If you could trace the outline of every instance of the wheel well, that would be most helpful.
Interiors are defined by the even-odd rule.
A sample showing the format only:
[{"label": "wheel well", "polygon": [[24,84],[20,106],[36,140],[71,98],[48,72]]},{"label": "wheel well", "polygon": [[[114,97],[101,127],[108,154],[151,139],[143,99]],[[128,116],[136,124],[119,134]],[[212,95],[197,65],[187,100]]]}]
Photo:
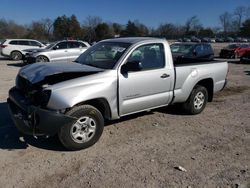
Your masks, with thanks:
[{"label": "wheel well", "polygon": [[12,54],[14,52],[18,52],[22,54],[23,55],[21,52],[22,51],[17,50],[13,50],[13,52],[12,50],[10,54]]},{"label": "wheel well", "polygon": [[102,114],[105,119],[111,119],[111,112],[109,104],[106,99],[102,98],[97,98],[99,99],[94,99],[82,102],[83,103],[76,104],[78,105],[82,105],[87,104],[93,106],[99,110]]},{"label": "wheel well", "polygon": [[209,79],[205,79],[200,81],[195,85],[200,85],[206,88],[208,92],[208,102],[212,102],[213,98],[213,92],[214,86],[213,79],[211,78],[207,78]]},{"label": "wheel well", "polygon": [[35,58],[41,57],[45,57],[48,61],[49,63],[50,60],[47,56],[43,55],[39,55]]}]

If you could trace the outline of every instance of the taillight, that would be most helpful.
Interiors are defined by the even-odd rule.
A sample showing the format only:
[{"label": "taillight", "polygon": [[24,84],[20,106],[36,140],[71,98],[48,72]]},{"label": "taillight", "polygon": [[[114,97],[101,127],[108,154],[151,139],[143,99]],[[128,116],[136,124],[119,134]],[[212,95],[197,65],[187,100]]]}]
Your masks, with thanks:
[{"label": "taillight", "polygon": [[6,45],[0,45],[0,48],[4,48],[8,46]]}]

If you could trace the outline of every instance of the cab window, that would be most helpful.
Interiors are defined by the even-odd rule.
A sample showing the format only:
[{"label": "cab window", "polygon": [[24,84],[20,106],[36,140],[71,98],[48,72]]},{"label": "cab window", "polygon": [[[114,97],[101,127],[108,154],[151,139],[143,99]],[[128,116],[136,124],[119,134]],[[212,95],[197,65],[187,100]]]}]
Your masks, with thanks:
[{"label": "cab window", "polygon": [[137,61],[141,62],[142,66],[142,70],[146,70],[163,68],[165,66],[164,49],[163,44],[148,44],[139,47],[133,51],[127,60],[127,62],[132,63],[136,61]]}]

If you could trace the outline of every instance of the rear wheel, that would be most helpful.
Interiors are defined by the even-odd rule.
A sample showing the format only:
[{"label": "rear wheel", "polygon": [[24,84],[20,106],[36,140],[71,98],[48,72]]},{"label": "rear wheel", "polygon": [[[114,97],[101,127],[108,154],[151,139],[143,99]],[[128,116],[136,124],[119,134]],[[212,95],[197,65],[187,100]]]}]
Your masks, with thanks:
[{"label": "rear wheel", "polygon": [[17,61],[22,59],[22,53],[18,51],[13,51],[11,54],[11,59]]},{"label": "rear wheel", "polygon": [[66,115],[68,115],[77,118],[77,120],[73,123],[64,125],[60,130],[58,134],[59,138],[61,142],[64,146],[66,148],[69,150],[78,150],[86,148],[91,146],[95,144],[99,139],[103,131],[104,125],[104,120],[102,115],[99,110],[92,106],[88,105],[81,105],[83,106],[78,106],[67,112]]},{"label": "rear wheel", "polygon": [[49,59],[45,56],[39,56],[36,58],[36,62],[49,62]]},{"label": "rear wheel", "polygon": [[208,93],[206,88],[202,86],[198,85],[196,85],[190,95],[188,99],[183,105],[184,110],[189,114],[191,114],[193,115],[201,113],[204,109],[207,103],[208,99]]}]

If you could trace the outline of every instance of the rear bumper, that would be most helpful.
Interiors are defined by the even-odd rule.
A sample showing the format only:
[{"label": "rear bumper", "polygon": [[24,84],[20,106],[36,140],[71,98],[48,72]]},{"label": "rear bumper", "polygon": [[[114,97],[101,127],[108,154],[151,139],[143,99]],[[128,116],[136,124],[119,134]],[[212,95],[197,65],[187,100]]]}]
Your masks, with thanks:
[{"label": "rear bumper", "polygon": [[31,105],[25,98],[16,88],[12,88],[9,92],[8,105],[11,116],[16,126],[19,130],[20,131],[25,134],[38,136],[45,135],[53,136],[54,135],[58,132],[61,127],[68,123],[72,123],[76,121],[76,118],[64,115],[55,111],[44,109]]}]

